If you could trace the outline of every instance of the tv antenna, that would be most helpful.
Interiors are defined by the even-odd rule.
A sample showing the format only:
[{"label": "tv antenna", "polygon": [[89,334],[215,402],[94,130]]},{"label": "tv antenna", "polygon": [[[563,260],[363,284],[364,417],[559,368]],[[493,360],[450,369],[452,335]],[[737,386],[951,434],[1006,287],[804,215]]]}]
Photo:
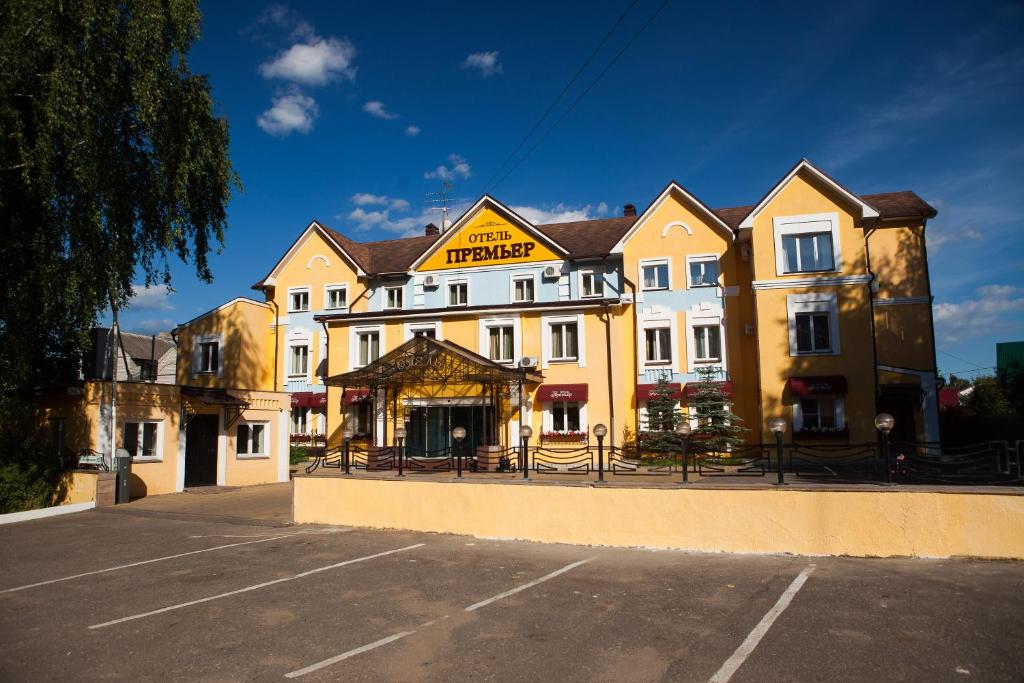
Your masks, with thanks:
[{"label": "tv antenna", "polygon": [[427,194],[426,203],[432,205],[430,211],[441,213],[441,232],[444,232],[451,227],[452,223],[449,214],[452,201],[450,193],[453,188],[452,184],[447,181],[443,181],[441,190],[437,192],[432,192]]}]

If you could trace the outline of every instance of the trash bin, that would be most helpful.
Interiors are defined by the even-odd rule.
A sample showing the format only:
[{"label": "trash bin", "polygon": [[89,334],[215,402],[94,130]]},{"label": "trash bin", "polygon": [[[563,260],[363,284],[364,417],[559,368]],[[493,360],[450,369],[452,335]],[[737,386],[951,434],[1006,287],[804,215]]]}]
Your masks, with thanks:
[{"label": "trash bin", "polygon": [[123,448],[116,449],[114,468],[116,475],[116,504],[127,503],[130,501],[131,456],[127,450]]}]

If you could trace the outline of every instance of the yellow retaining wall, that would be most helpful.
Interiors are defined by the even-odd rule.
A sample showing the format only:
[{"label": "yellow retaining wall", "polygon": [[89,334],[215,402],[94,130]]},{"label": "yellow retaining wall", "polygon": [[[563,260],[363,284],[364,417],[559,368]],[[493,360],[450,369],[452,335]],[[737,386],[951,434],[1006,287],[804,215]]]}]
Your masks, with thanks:
[{"label": "yellow retaining wall", "polygon": [[75,470],[62,474],[60,486],[64,488],[64,497],[58,504],[67,505],[94,502],[96,498],[98,472]]},{"label": "yellow retaining wall", "polygon": [[785,553],[816,555],[1024,558],[1024,495],[920,492],[899,490],[856,492],[755,489],[743,490],[669,489],[376,480],[323,477],[294,478],[294,522],[402,529],[573,544],[683,549],[704,552]]}]

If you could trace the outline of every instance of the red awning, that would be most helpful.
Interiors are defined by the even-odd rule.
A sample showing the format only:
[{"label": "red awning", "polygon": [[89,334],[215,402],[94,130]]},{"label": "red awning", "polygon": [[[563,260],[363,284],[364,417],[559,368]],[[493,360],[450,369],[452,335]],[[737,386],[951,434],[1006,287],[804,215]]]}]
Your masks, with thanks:
[{"label": "red awning", "polygon": [[[726,394],[731,396],[733,393],[733,383],[730,381],[714,382],[714,384]],[[699,388],[699,384],[694,382],[686,383],[685,391],[687,398],[691,398],[695,396]]]},{"label": "red awning", "polygon": [[369,388],[361,388],[359,389],[346,389],[343,395],[342,402],[343,406],[348,406],[353,403],[367,399],[369,396]]},{"label": "red awning", "polygon": [[326,406],[327,401],[325,392],[297,392],[291,394],[291,407],[320,408]]},{"label": "red awning", "polygon": [[[651,400],[651,393],[659,385],[655,384],[637,384],[636,401],[647,401]],[[669,397],[676,400],[680,399],[682,394],[682,385],[679,383],[670,383],[667,385],[670,390]]]},{"label": "red awning", "polygon": [[540,386],[537,392],[536,400],[540,402],[561,401],[586,401],[588,397],[588,384],[545,384]]},{"label": "red awning", "polygon": [[807,377],[796,377],[788,379],[788,386],[792,394],[796,396],[804,396],[826,394],[847,394],[847,383],[844,376],[809,376]]}]

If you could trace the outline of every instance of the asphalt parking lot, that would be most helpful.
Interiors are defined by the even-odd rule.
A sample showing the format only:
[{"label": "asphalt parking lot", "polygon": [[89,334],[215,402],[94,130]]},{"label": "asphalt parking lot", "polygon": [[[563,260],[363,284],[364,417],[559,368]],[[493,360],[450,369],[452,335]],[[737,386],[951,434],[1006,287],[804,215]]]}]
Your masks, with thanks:
[{"label": "asphalt parking lot", "polygon": [[226,505],[193,505],[188,515],[174,509],[174,501],[0,526],[0,680],[387,680],[750,681],[809,680],[1020,681],[1024,678],[1024,563],[953,560],[885,560],[696,554],[551,545],[418,533],[281,525],[277,515],[233,516]]}]

